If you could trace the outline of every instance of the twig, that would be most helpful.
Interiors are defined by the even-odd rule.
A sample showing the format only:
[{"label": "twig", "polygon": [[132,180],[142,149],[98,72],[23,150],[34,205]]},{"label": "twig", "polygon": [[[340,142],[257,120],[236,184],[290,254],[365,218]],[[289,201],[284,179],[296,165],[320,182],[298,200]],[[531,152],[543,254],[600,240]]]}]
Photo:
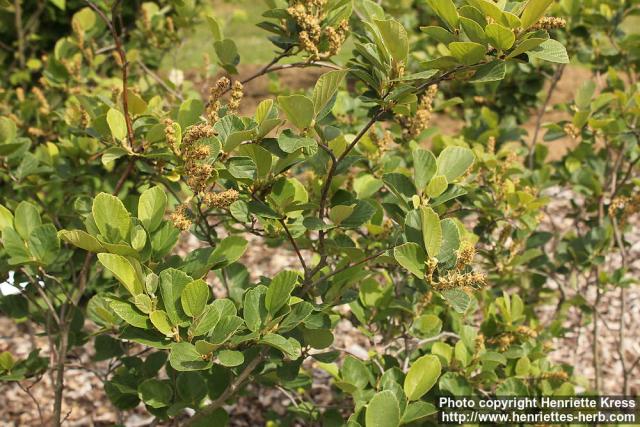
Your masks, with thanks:
[{"label": "twig", "polygon": [[174,96],[181,101],[185,100],[184,99],[183,95],[178,92],[170,87],[163,79],[150,69],[141,61],[137,59],[136,63],[143,69],[143,71],[151,77],[158,83],[168,92]]},{"label": "twig", "polygon": [[252,360],[251,360],[236,378],[225,390],[218,398],[202,409],[195,415],[186,421],[184,425],[186,426],[190,426],[194,425],[215,411],[225,403],[225,401],[235,394],[244,382],[253,372],[263,360],[268,350],[269,349],[265,348]]},{"label": "twig", "polygon": [[325,275],[313,282],[307,283],[303,288],[303,292],[308,292],[312,288],[320,284],[325,281],[334,276],[350,269],[366,263],[383,255],[389,251],[395,249],[395,246],[390,248],[380,251],[357,262],[344,267],[338,269],[330,273]]},{"label": "twig", "polygon": [[551,81],[551,83],[544,102],[537,115],[535,128],[533,138],[529,148],[528,162],[529,168],[533,168],[533,161],[537,142],[542,124],[542,120],[554,92],[558,84],[561,79],[565,69],[565,65],[561,64],[557,69]]},{"label": "twig", "polygon": [[299,248],[284,219],[278,219],[279,223],[281,224],[284,229],[286,234],[296,253],[299,259],[305,275],[305,278],[308,278],[309,274],[309,270],[302,254]]},{"label": "twig", "polygon": [[16,383],[21,390],[26,393],[29,397],[34,403],[36,407],[38,414],[39,419],[40,421],[40,425],[44,426],[45,425],[44,418],[41,407],[38,401],[30,390],[33,385],[32,383],[32,385],[28,387],[24,387],[20,382],[21,381],[17,381]]}]

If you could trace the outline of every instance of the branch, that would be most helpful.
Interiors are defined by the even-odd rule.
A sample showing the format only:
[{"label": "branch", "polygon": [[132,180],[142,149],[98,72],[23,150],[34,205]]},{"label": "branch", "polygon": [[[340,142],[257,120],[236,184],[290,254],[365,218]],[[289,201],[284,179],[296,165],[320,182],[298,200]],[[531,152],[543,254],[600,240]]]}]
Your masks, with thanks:
[{"label": "branch", "polygon": [[355,263],[338,269],[326,275],[325,275],[313,282],[307,283],[303,288],[303,293],[307,292],[312,288],[333,277],[341,273],[350,269],[366,263],[379,257],[383,255],[389,251],[394,249],[396,246],[392,247],[384,250],[382,250]]},{"label": "branch", "polygon": [[307,266],[303,256],[299,248],[284,219],[278,219],[279,222],[283,227],[287,235],[288,239],[292,245],[300,261],[302,267],[304,271],[305,277],[306,279],[309,275],[309,270]]},{"label": "branch", "polygon": [[185,422],[184,426],[190,426],[194,425],[214,412],[219,408],[233,395],[237,392],[244,382],[264,359],[268,350],[269,349],[265,347],[243,370],[238,376],[225,390],[219,397],[201,410]]},{"label": "branch", "polygon": [[166,82],[159,76],[150,69],[141,61],[137,59],[136,63],[143,69],[143,71],[151,77],[158,83],[168,92],[174,96],[181,101],[184,101],[184,97],[180,93],[168,86]]}]

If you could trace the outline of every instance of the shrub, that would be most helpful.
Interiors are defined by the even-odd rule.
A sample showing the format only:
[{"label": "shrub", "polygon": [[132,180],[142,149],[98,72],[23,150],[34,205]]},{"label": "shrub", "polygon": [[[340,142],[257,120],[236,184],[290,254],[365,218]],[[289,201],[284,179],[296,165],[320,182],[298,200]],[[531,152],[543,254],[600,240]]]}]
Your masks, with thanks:
[{"label": "shrub", "polygon": [[[240,114],[244,84],[235,78],[240,62],[238,48],[215,17],[201,13],[197,1],[136,2],[128,19],[121,19],[124,3],[88,0],[72,17],[68,30],[28,76],[5,84],[0,122],[2,275],[25,287],[16,295],[1,297],[2,310],[18,321],[34,321],[46,332],[56,350],[55,367],[36,352],[23,361],[2,352],[0,367],[3,381],[20,381],[54,369],[57,389],[53,420],[60,426],[66,357],[73,348],[94,342],[96,360],[115,360],[104,385],[107,396],[122,411],[140,404],[160,420],[178,419],[186,425],[222,425],[227,421],[226,403],[235,402],[240,392],[255,396],[261,387],[279,387],[295,395],[282,424],[295,422],[376,426],[419,425],[436,413],[436,395],[572,395],[571,367],[554,365],[547,357],[561,324],[545,329],[535,312],[548,277],[565,273],[566,263],[575,263],[582,272],[594,271],[605,282],[622,286],[630,282],[625,265],[608,275],[601,263],[610,251],[627,252],[622,230],[635,206],[633,173],[637,160],[637,89],[609,74],[610,86],[597,96],[587,84],[576,99],[574,122],[552,126],[545,138],[569,134],[582,141],[560,164],[545,164],[545,147],[535,143],[529,150],[510,135],[536,98],[513,82],[524,103],[480,109],[462,100],[471,122],[464,136],[434,138],[429,150],[422,144],[436,111],[455,105],[443,99],[441,89],[467,97],[492,91],[505,99],[512,94],[499,82],[532,78],[540,89],[540,61],[568,64],[567,50],[547,31],[552,26],[544,15],[552,1],[509,2],[429,0],[422,6],[430,19],[420,33],[391,17],[375,1],[269,1],[262,27],[276,49],[274,59],[249,80],[286,68],[326,68],[311,90],[262,100],[251,115]],[[201,20],[209,27],[219,66],[225,70],[204,100],[190,82],[166,81],[157,72],[164,55]],[[540,229],[540,213],[549,200],[542,191],[552,185],[569,186],[584,197],[569,215],[584,224],[578,233],[555,236]],[[270,277],[258,277],[242,259],[249,246],[288,248],[298,260]],[[370,343],[366,361],[332,346],[342,321],[349,321]],[[310,395],[315,369],[330,375],[334,407],[317,406]],[[199,244],[181,256],[176,248],[193,237]],[[517,120],[501,125],[500,113],[516,111]],[[539,249],[553,240],[553,257]],[[597,139],[605,138],[607,150],[599,149]],[[15,7],[3,5],[6,14],[16,14]]]}]

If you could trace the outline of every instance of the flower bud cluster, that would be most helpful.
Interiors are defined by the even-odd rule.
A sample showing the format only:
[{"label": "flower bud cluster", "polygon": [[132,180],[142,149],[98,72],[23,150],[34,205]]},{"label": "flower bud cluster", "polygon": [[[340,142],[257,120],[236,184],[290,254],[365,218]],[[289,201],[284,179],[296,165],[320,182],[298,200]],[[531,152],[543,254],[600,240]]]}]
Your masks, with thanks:
[{"label": "flower bud cluster", "polygon": [[461,245],[457,253],[457,264],[456,269],[460,270],[469,265],[471,265],[475,257],[476,253],[475,246],[471,243],[466,241],[461,243]]},{"label": "flower bud cluster", "polygon": [[233,203],[239,199],[239,192],[234,189],[229,189],[224,191],[216,193],[212,192],[206,193],[203,198],[203,201],[206,206],[210,208],[225,209],[229,207]]},{"label": "flower bud cluster", "polygon": [[186,204],[180,204],[176,209],[171,215],[170,218],[173,223],[175,227],[182,231],[188,230],[192,224],[192,217],[191,213],[188,208]]},{"label": "flower bud cluster", "polygon": [[542,17],[529,29],[534,31],[539,30],[547,30],[554,29],[565,28],[567,23],[565,19],[556,17]]},{"label": "flower bud cluster", "polygon": [[36,87],[32,87],[32,92],[38,101],[40,105],[39,108],[39,112],[44,115],[50,114],[48,113],[52,110],[50,110],[50,106],[43,92],[40,88]]},{"label": "flower bud cluster", "polygon": [[571,138],[576,139],[580,137],[581,133],[580,129],[574,125],[570,123],[569,123],[564,126],[564,132],[568,134]]},{"label": "flower bud cluster", "polygon": [[439,291],[451,289],[457,289],[470,290],[483,288],[487,285],[486,278],[486,274],[474,272],[467,273],[449,272],[444,276],[439,278],[434,287]]},{"label": "flower bud cluster", "polygon": [[214,175],[215,170],[213,165],[203,162],[210,155],[210,149],[207,145],[198,143],[200,141],[214,136],[215,132],[212,126],[205,123],[191,126],[184,135],[180,149],[180,154],[185,164],[184,168],[188,184],[195,193],[200,193],[205,191],[206,187],[210,180]]},{"label": "flower bud cluster", "polygon": [[242,99],[244,96],[243,88],[243,84],[239,81],[235,81],[233,85],[231,94],[231,98],[228,104],[228,109],[231,114],[237,113]]},{"label": "flower bud cluster", "polygon": [[421,99],[420,103],[416,112],[415,116],[405,121],[403,133],[406,137],[415,138],[427,128],[432,118],[433,104],[438,91],[437,85],[431,85]]},{"label": "flower bud cluster", "polygon": [[338,53],[346,39],[349,28],[348,21],[343,19],[336,27],[326,26],[324,29],[321,24],[325,17],[324,9],[327,2],[326,0],[319,0],[301,1],[297,0],[290,3],[290,7],[286,10],[294,20],[300,29],[298,36],[300,46],[305,52],[309,53],[312,59],[317,59],[329,57]]},{"label": "flower bud cluster", "polygon": [[230,80],[226,77],[223,76],[217,80],[216,84],[211,88],[207,105],[206,114],[207,119],[210,125],[214,126],[213,125],[218,122],[219,118],[219,111],[221,107],[221,102],[220,100],[222,96],[229,88],[231,84]]}]

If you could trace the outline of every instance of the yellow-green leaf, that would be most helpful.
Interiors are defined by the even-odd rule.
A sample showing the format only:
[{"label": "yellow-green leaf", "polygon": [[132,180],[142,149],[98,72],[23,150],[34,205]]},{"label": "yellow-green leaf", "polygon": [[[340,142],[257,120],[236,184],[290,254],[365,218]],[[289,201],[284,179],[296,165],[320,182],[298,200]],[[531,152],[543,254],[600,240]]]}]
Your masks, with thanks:
[{"label": "yellow-green leaf", "polygon": [[441,366],[440,359],[434,355],[425,355],[413,362],[405,378],[404,385],[404,391],[408,399],[412,401],[418,400],[432,388],[436,383],[441,373]]}]

